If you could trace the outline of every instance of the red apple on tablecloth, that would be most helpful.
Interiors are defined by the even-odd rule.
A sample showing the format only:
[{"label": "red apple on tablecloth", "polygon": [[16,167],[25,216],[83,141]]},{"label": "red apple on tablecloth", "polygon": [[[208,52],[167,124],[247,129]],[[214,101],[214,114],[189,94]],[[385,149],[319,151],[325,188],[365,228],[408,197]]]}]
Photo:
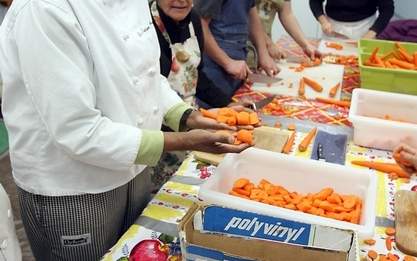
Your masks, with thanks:
[{"label": "red apple on tablecloth", "polygon": [[169,248],[164,245],[158,240],[144,240],[140,242],[131,250],[129,257],[129,261],[166,261],[168,257],[168,252]]}]

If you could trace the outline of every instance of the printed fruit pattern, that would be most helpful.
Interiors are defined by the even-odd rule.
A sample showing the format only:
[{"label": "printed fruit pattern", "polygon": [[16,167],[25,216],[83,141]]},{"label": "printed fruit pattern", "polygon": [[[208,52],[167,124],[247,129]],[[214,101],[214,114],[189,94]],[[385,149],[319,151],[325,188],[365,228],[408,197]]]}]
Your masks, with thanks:
[{"label": "printed fruit pattern", "polygon": [[163,234],[161,234],[158,239],[147,239],[142,241],[135,245],[131,251],[127,260],[132,261],[181,261],[181,255],[179,243],[173,243],[173,237]]},{"label": "printed fruit pattern", "polygon": [[352,223],[359,224],[362,210],[362,201],[359,197],[352,195],[342,195],[337,193],[331,188],[324,188],[318,193],[303,195],[296,192],[291,192],[279,185],[275,185],[265,179],[261,180],[257,186],[249,180],[244,178],[240,178],[234,182],[233,187],[229,194],[235,196],[256,201],[275,206],[281,207],[306,213]]}]

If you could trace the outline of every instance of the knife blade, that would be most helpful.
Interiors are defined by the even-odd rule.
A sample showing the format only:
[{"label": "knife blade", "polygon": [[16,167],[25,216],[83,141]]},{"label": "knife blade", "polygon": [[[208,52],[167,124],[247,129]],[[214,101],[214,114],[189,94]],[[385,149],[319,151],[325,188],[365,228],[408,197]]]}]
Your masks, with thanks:
[{"label": "knife blade", "polygon": [[271,96],[262,100],[258,101],[259,102],[254,102],[252,105],[253,108],[251,108],[255,111],[258,110],[262,108],[273,101],[275,97],[275,95],[274,95],[272,96]]},{"label": "knife blade", "polygon": [[254,83],[259,83],[272,84],[280,81],[283,79],[276,77],[272,77],[264,74],[256,73],[251,73],[253,74],[248,74],[247,80],[248,80]]}]

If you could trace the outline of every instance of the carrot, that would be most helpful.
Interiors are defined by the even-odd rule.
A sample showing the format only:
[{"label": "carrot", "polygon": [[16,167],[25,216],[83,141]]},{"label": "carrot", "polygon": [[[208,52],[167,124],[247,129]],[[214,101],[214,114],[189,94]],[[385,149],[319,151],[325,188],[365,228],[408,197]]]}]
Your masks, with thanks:
[{"label": "carrot", "polygon": [[351,105],[351,103],[347,101],[341,101],[333,99],[329,99],[325,98],[317,97],[316,100],[323,103],[332,104],[344,107],[350,107]]},{"label": "carrot", "polygon": [[343,200],[343,207],[347,209],[353,209],[355,207],[356,203],[356,197],[349,196],[347,197]]},{"label": "carrot", "polygon": [[403,170],[402,169],[399,165],[391,163],[381,163],[369,161],[351,161],[352,164],[377,170],[378,171],[386,173],[391,173],[396,172],[399,177],[404,178],[408,178],[411,176]]},{"label": "carrot", "polygon": [[369,250],[367,255],[368,255],[369,258],[373,260],[377,259],[378,258],[378,254],[377,252],[373,250]]},{"label": "carrot", "polygon": [[413,63],[414,59],[414,57],[407,52],[407,51],[403,49],[400,49],[398,50],[399,52],[404,58],[407,62],[412,63]]},{"label": "carrot", "polygon": [[366,245],[370,245],[371,246],[375,245],[376,241],[377,240],[371,239],[365,239],[364,242]]},{"label": "carrot", "polygon": [[380,58],[383,60],[385,60],[394,54],[394,52],[392,51],[387,53]]},{"label": "carrot", "polygon": [[417,52],[415,52],[413,56],[414,56],[414,64],[417,68]]},{"label": "carrot", "polygon": [[399,259],[397,256],[391,253],[388,253],[387,256],[388,260],[393,261],[398,261]]},{"label": "carrot", "polygon": [[384,64],[386,68],[394,68],[390,62],[389,61],[385,61]]},{"label": "carrot", "polygon": [[387,227],[385,230],[386,235],[390,236],[394,236],[396,232],[396,231],[395,229],[391,227]]},{"label": "carrot", "polygon": [[385,66],[374,62],[369,61],[365,61],[364,64],[364,65],[368,66],[375,67],[385,68]]},{"label": "carrot", "polygon": [[247,191],[243,189],[239,188],[233,188],[232,192],[233,191],[241,195],[247,196],[249,197],[251,193],[250,191]]},{"label": "carrot", "polygon": [[376,47],[373,51],[370,57],[369,56],[369,61],[374,62],[375,60],[375,58],[377,54],[379,51],[379,47]]},{"label": "carrot", "polygon": [[244,178],[240,178],[234,182],[233,187],[234,188],[244,188],[248,183],[249,185],[250,181],[248,179]]},{"label": "carrot", "polygon": [[282,151],[282,153],[287,154],[289,154],[290,153],[295,140],[295,138],[296,132],[294,131],[291,135],[289,139],[287,141]]},{"label": "carrot", "polygon": [[259,120],[258,116],[256,112],[251,112],[250,115],[250,123],[251,125],[255,125],[259,124]]},{"label": "carrot", "polygon": [[412,163],[408,161],[403,159],[400,153],[396,152],[394,154],[393,152],[393,157],[396,161],[398,163],[403,165],[407,167],[412,167],[413,165]]},{"label": "carrot", "polygon": [[250,125],[250,114],[248,112],[242,111],[237,114],[237,121],[238,125]]},{"label": "carrot", "polygon": [[407,62],[399,60],[395,58],[391,58],[393,59],[389,59],[389,60],[391,64],[399,66],[400,68],[407,69],[413,69],[415,68],[414,64]]},{"label": "carrot", "polygon": [[299,87],[298,92],[299,96],[304,96],[305,94],[305,82],[303,78],[302,78],[299,83]]},{"label": "carrot", "polygon": [[338,83],[330,89],[329,94],[330,97],[333,98],[335,97],[340,87],[340,83]]},{"label": "carrot", "polygon": [[244,143],[251,145],[253,144],[253,131],[246,130],[242,129],[237,132],[237,137],[236,135],[237,140],[238,140]]},{"label": "carrot", "polygon": [[322,201],[326,200],[334,191],[332,188],[325,188],[320,191],[320,192],[313,196],[314,199],[318,199]]},{"label": "carrot", "polygon": [[299,145],[299,147],[298,147],[300,152],[305,152],[310,144],[312,140],[315,136],[317,131],[317,128],[315,127],[309,132]]},{"label": "carrot", "polygon": [[306,77],[303,77],[303,79],[306,85],[310,86],[312,88],[316,91],[318,92],[322,92],[323,88],[319,83],[313,80]]},{"label": "carrot", "polygon": [[385,240],[386,247],[388,251],[391,251],[392,249],[392,241],[393,241],[392,237],[387,237]]},{"label": "carrot", "polygon": [[291,203],[286,205],[283,207],[289,209],[293,210],[297,210],[296,206],[293,204]]},{"label": "carrot", "polygon": [[201,108],[200,111],[203,116],[209,118],[216,120],[217,120],[217,114],[211,111]]},{"label": "carrot", "polygon": [[402,43],[396,42],[394,44],[397,49],[401,49],[405,50],[405,48],[400,44]]},{"label": "carrot", "polygon": [[245,190],[250,192],[254,187],[255,187],[253,183],[249,183],[247,184],[242,188]]},{"label": "carrot", "polygon": [[375,63],[383,67],[385,67],[384,63],[380,57],[376,55],[375,58]]},{"label": "carrot", "polygon": [[405,257],[404,255],[404,261],[416,261],[417,259],[414,257],[406,255]]},{"label": "carrot", "polygon": [[331,194],[328,198],[327,196],[327,201],[329,201],[331,203],[336,204],[338,205],[342,203],[342,199],[341,198],[337,193],[335,193]]},{"label": "carrot", "polygon": [[235,196],[247,199],[251,199],[250,198],[244,195],[242,195],[233,191],[230,191],[229,194]]},{"label": "carrot", "polygon": [[341,44],[333,42],[326,42],[326,47],[329,48],[335,49],[338,50],[343,50],[344,47]]},{"label": "carrot", "polygon": [[291,131],[295,131],[296,129],[296,128],[295,124],[289,124],[287,128],[287,129]]}]

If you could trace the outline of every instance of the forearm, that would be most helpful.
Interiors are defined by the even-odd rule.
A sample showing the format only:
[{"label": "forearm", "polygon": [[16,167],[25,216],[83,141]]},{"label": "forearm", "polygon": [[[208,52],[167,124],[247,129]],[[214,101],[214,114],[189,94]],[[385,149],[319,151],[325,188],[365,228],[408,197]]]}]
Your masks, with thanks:
[{"label": "forearm", "polygon": [[324,0],[310,0],[309,2],[310,8],[313,14],[316,18],[318,21],[319,19],[319,17],[324,15],[324,13],[323,4]]},{"label": "forearm", "polygon": [[230,62],[231,58],[225,53],[223,49],[221,49],[213,35],[209,27],[210,21],[210,19],[204,18],[202,18],[201,21],[204,37],[204,50],[207,55],[214,61],[219,65],[224,68],[225,68],[228,63]]},{"label": "forearm", "polygon": [[295,41],[299,46],[303,48],[307,47],[309,43],[308,42],[297,21],[296,18],[292,12],[289,12],[281,11],[277,14],[279,14],[279,18],[283,26],[286,31]]},{"label": "forearm", "polygon": [[393,16],[394,14],[394,4],[392,0],[380,0],[379,6],[378,8],[379,14],[377,19],[373,25],[370,29],[370,30],[376,32],[374,33],[378,34],[384,30]]},{"label": "forearm", "polygon": [[271,44],[272,40],[267,35],[262,26],[262,24],[255,7],[254,7],[250,10],[249,17],[250,18],[249,33],[250,39],[254,45],[258,53],[259,57],[261,57],[265,55],[268,55],[267,48],[267,42],[269,38]]}]

